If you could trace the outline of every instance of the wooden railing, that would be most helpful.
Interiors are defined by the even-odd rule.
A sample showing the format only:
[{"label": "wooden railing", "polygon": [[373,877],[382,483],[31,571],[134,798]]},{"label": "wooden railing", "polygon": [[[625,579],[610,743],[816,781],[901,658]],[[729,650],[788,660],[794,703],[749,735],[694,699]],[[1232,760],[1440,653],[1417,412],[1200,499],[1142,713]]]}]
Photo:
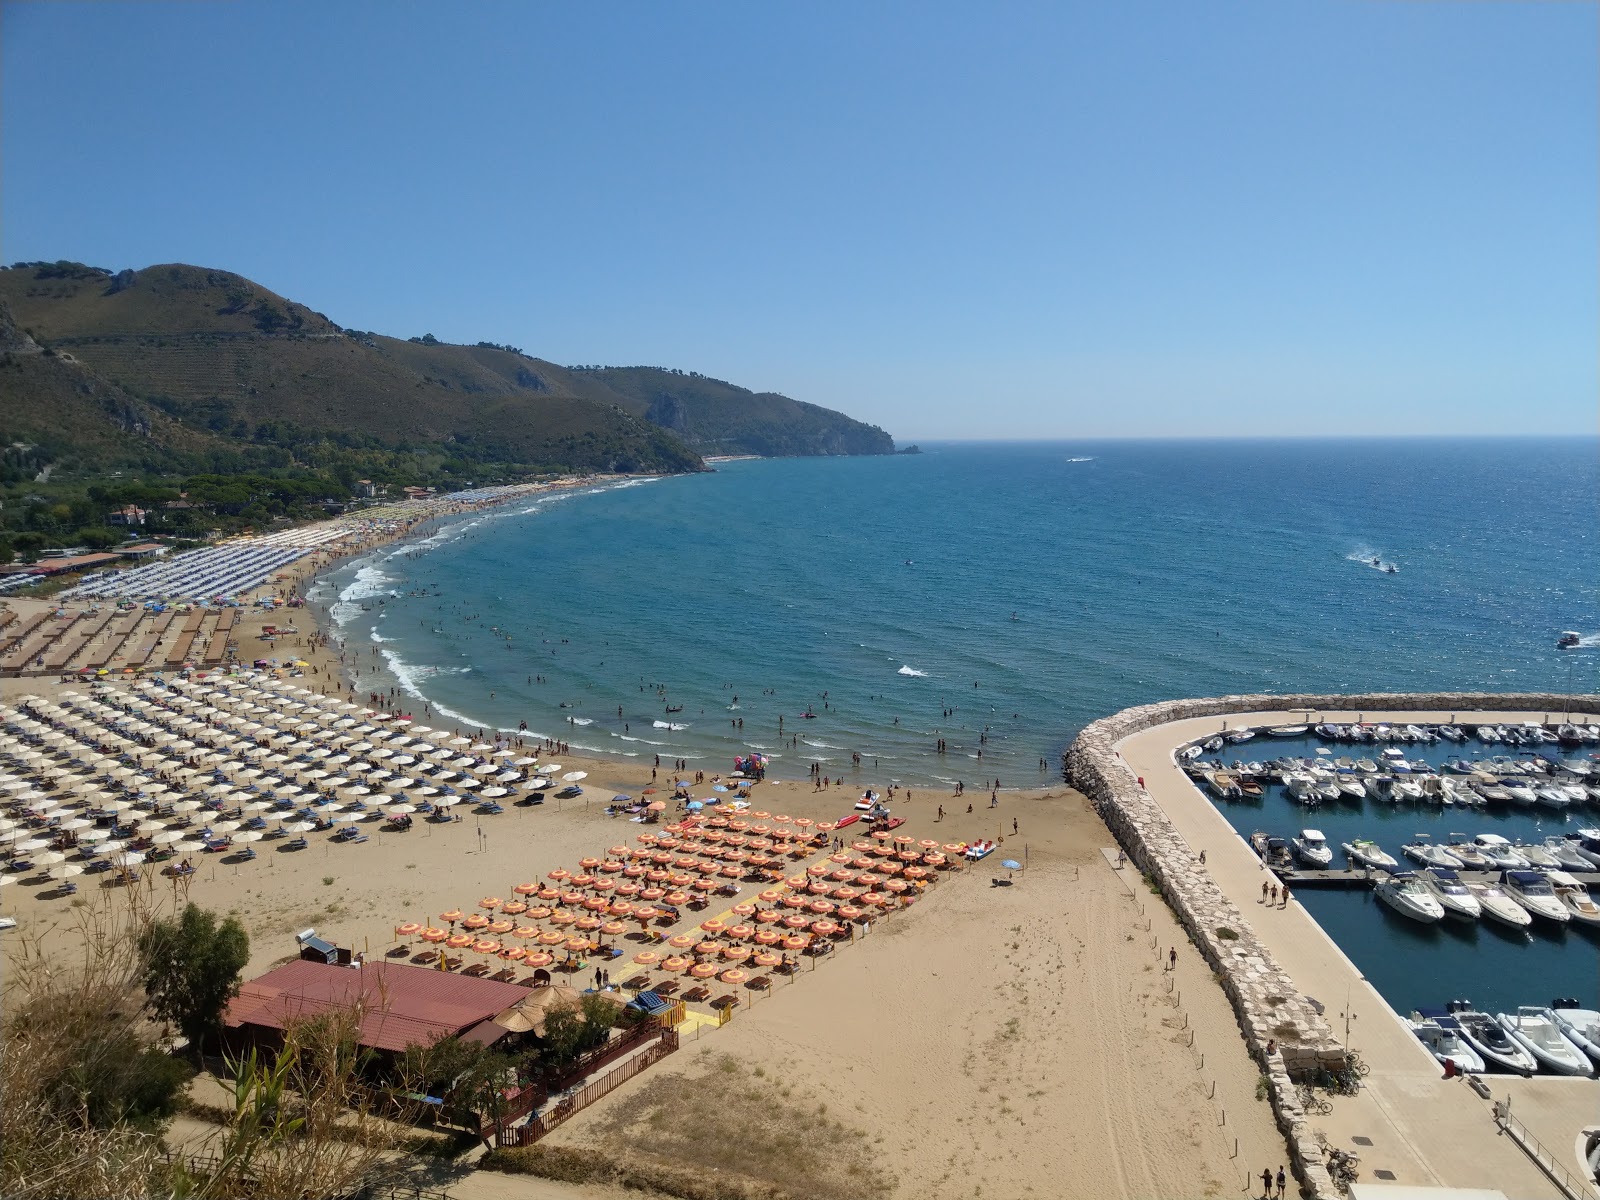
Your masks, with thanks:
[{"label": "wooden railing", "polygon": [[676,1029],[645,1025],[654,1041],[625,1062],[571,1094],[564,1097],[548,1110],[534,1115],[523,1125],[508,1128],[503,1122],[493,1134],[496,1144],[502,1147],[531,1146],[568,1119],[678,1049],[679,1037]]}]

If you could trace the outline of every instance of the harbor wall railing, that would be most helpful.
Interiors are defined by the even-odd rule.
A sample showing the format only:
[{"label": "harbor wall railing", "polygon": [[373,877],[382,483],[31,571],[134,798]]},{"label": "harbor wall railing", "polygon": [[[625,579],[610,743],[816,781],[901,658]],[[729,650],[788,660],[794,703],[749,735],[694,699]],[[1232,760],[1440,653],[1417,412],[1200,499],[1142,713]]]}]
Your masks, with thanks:
[{"label": "harbor wall railing", "polygon": [[[1434,712],[1466,716],[1476,712],[1519,713],[1543,723],[1600,712],[1600,697],[1533,693],[1453,693],[1252,695],[1176,700],[1129,708],[1088,725],[1063,756],[1066,778],[1093,803],[1124,851],[1165,900],[1212,969],[1231,1004],[1248,1049],[1263,1067],[1277,1124],[1285,1136],[1304,1195],[1329,1200],[1340,1196],[1298,1097],[1295,1083],[1320,1069],[1343,1066],[1346,1051],[1317,1007],[1302,995],[1236,905],[1216,885],[1171,821],[1116,751],[1118,742],[1145,729],[1190,719],[1249,713],[1282,713],[1292,718],[1281,723],[1314,723],[1336,713],[1344,723],[1354,714]],[[1267,1054],[1268,1042],[1276,1043],[1276,1054]]]}]

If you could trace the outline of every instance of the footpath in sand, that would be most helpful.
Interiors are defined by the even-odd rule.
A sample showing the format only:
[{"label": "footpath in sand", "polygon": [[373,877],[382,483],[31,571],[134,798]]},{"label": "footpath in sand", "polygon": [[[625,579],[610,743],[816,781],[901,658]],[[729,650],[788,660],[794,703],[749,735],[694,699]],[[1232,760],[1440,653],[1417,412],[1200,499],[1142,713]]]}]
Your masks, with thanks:
[{"label": "footpath in sand", "polygon": [[[1118,751],[1196,854],[1205,849],[1209,874],[1242,912],[1303,993],[1324,1003],[1328,1020],[1341,1038],[1349,1015],[1349,1044],[1371,1068],[1359,1095],[1333,1098],[1333,1113],[1311,1119],[1337,1145],[1360,1153],[1362,1180],[1421,1186],[1494,1187],[1513,1197],[1557,1197],[1562,1193],[1494,1123],[1489,1100],[1480,1098],[1462,1079],[1444,1081],[1438,1064],[1348,958],[1297,902],[1279,910],[1259,902],[1264,869],[1254,852],[1175,764],[1174,750],[1222,729],[1224,717],[1210,716],[1150,728],[1121,741]],[[1569,1170],[1577,1170],[1571,1149],[1579,1130],[1600,1120],[1600,1084],[1593,1080],[1485,1075],[1496,1099],[1511,1098],[1513,1112]],[[1397,714],[1366,713],[1366,721],[1443,722],[1465,714],[1413,712]],[[1283,724],[1284,712],[1227,714],[1228,728]],[[1531,714],[1481,714],[1484,720],[1520,722]],[[1317,719],[1337,723],[1355,721],[1354,714],[1320,713]]]}]

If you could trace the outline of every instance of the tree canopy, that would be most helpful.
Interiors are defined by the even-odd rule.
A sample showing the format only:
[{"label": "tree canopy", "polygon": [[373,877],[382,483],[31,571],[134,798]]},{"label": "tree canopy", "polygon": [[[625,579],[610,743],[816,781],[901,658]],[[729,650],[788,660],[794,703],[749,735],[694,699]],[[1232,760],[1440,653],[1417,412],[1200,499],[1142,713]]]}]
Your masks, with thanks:
[{"label": "tree canopy", "polygon": [[150,1011],[178,1028],[190,1043],[191,1051],[197,1054],[206,1037],[218,1029],[225,1006],[239,991],[241,973],[249,958],[248,935],[233,916],[219,922],[216,914],[189,902],[175,918],[156,919],[139,936],[138,947],[142,981]]}]

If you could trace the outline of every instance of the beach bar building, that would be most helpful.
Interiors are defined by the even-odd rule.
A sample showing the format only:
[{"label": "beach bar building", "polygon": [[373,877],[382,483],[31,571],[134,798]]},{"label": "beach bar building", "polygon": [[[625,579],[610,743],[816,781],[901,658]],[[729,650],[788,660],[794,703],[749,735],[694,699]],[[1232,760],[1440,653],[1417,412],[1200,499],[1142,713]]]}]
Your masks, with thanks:
[{"label": "beach bar building", "polygon": [[300,958],[245,983],[224,1014],[224,1043],[235,1053],[254,1045],[275,1049],[281,1045],[286,1026],[328,1011],[354,1010],[359,1018],[358,1041],[364,1048],[398,1054],[413,1044],[429,1044],[441,1037],[458,1034],[488,1046],[512,1031],[492,1019],[529,998],[529,990],[519,985],[391,962],[367,962],[358,967]]}]

